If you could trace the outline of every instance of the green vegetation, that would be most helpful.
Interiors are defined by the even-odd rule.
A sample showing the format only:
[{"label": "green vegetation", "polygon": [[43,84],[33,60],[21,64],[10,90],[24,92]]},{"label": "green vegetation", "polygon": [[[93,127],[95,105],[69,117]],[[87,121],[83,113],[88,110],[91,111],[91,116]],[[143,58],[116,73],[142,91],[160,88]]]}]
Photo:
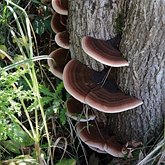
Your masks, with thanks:
[{"label": "green vegetation", "polygon": [[[52,152],[54,147],[59,144],[58,136],[54,142],[51,130],[56,121],[51,120],[55,118],[60,126],[61,127],[66,125],[67,120],[65,114],[66,111],[62,92],[64,89],[63,83],[55,79],[55,86],[52,85],[51,81],[46,75],[45,70],[40,61],[49,59],[47,55],[40,55],[38,48],[36,34],[40,37],[46,32],[51,35],[50,22],[51,15],[48,6],[43,4],[39,1],[33,1],[22,9],[21,5],[27,4],[17,0],[17,3],[9,0],[4,0],[0,5],[0,84],[0,159],[2,164],[8,164],[12,163],[19,164],[23,163],[32,164],[54,164],[58,159],[56,160]],[[29,6],[37,9],[39,8],[44,9],[43,13],[44,13],[43,17],[37,16],[32,19],[32,25],[28,13],[24,10]],[[39,75],[45,74],[43,77]],[[44,76],[48,79],[43,79]],[[68,97],[65,93],[66,97]]]}]

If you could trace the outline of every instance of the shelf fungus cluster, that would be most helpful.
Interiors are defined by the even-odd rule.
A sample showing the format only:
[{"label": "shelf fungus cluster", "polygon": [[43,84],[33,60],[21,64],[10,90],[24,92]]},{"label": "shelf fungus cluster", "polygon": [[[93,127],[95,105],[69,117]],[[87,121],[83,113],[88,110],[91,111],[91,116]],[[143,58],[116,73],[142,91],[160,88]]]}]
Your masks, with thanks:
[{"label": "shelf fungus cluster", "polygon": [[91,149],[100,153],[107,153],[115,157],[123,157],[127,154],[129,155],[130,150],[128,149],[127,149],[126,145],[123,145],[119,143],[114,135],[109,136],[107,132],[106,127],[105,127],[101,124],[96,124],[95,122],[91,122],[87,124],[83,122],[79,122],[76,127],[77,132],[81,140],[91,148]]},{"label": "shelf fungus cluster", "polygon": [[[65,88],[73,97],[66,102],[67,110],[67,115],[74,120],[78,122],[76,127],[77,133],[80,139],[92,149],[100,153],[107,153],[113,156],[118,157],[123,157],[130,152],[126,145],[122,145],[116,140],[115,136],[110,136],[106,133],[105,128],[99,122],[96,126],[96,116],[94,115],[94,111],[97,110],[104,113],[120,113],[134,108],[141,105],[142,101],[121,91],[116,84],[114,80],[109,73],[111,71],[105,72],[106,71],[98,72],[83,64],[75,59],[71,59],[69,48],[69,34],[66,28],[67,23],[68,7],[68,0],[52,0],[52,6],[55,11],[55,13],[52,18],[51,24],[52,30],[56,33],[55,40],[56,42],[61,48],[55,50],[49,55],[53,60],[48,60],[48,64],[52,73],[59,78],[63,80]],[[109,41],[98,39],[88,36],[83,36],[81,44],[82,48],[86,54],[101,63],[110,67],[122,67],[130,65],[127,60],[123,58],[121,52]]]},{"label": "shelf fungus cluster", "polygon": [[138,99],[134,97],[127,95],[121,91],[117,88],[113,88],[115,83],[111,80],[107,80],[106,84],[107,83],[112,84],[113,87],[110,86],[106,88],[104,88],[104,84],[94,79],[96,72],[85,65],[74,59],[71,59],[66,65],[63,72],[63,77],[64,85],[67,91],[75,98],[81,102],[90,106],[102,112],[107,113],[117,113],[125,111],[136,107],[142,104],[142,102]]},{"label": "shelf fungus cluster", "polygon": [[67,116],[77,121],[76,130],[78,137],[90,148],[98,153],[109,154],[115,157],[123,157],[126,155],[131,156],[131,150],[126,147],[126,145],[123,145],[117,141],[116,137],[108,135],[107,130],[104,126],[104,125],[95,121],[96,116],[93,114],[92,110],[85,106],[85,104],[83,104],[77,100],[73,98],[71,98],[66,102],[67,110]]},{"label": "shelf fungus cluster", "polygon": [[60,48],[57,49],[50,53],[49,57],[52,58],[48,60],[48,64],[52,73],[53,74],[57,77],[62,80],[62,76],[64,67],[71,59],[70,53],[69,50],[70,43],[69,42],[69,34],[67,30],[68,9],[68,2],[65,0],[52,0],[52,6],[55,11],[52,17],[51,22],[51,27],[54,33],[56,33],[55,37],[55,41],[56,43]]}]

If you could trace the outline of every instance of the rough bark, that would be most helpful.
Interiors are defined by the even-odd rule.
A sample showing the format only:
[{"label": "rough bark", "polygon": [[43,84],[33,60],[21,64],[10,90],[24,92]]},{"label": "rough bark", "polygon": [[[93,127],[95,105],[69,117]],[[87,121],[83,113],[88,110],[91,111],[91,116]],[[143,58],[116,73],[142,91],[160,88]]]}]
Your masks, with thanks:
[{"label": "rough bark", "polygon": [[81,41],[82,37],[87,35],[103,39],[109,39],[115,36],[114,23],[115,22],[111,20],[117,16],[117,12],[118,8],[117,9],[117,4],[112,2],[108,0],[98,1],[100,0],[84,0],[82,1],[78,0],[74,0],[69,2],[69,28],[71,45],[72,57],[77,59],[89,66],[97,70],[101,70],[105,67],[100,63],[99,63],[92,59],[82,51],[81,46]]},{"label": "rough bark", "polygon": [[92,59],[82,51],[81,44],[81,38],[86,35],[88,35],[103,39],[109,39],[115,36],[116,32],[115,29],[116,19],[121,12],[124,17],[125,25],[123,32],[120,49],[124,56],[129,62],[129,67],[123,67],[118,70],[118,85],[124,92],[143,100],[144,105],[123,113],[116,114],[100,115],[104,117],[105,121],[108,116],[109,128],[119,135],[125,140],[145,140],[156,135],[156,133],[160,133],[163,125],[165,86],[165,68],[164,70],[165,62],[165,40],[164,42],[165,34],[164,30],[165,28],[165,2],[162,0],[125,0],[121,1],[107,0],[69,0],[69,21],[68,28],[70,33],[71,49],[72,58],[76,58],[83,63],[96,70],[102,70],[104,66]]},{"label": "rough bark", "polygon": [[165,18],[165,2],[162,0],[149,0],[151,1],[143,0],[132,0],[129,4],[126,21],[121,43],[121,50],[123,54],[129,62],[129,67],[120,68],[118,75],[118,83],[121,89],[126,92],[143,100],[143,105],[137,108],[127,112],[117,115],[113,121],[113,127],[118,128],[114,130],[119,133],[120,131],[122,136],[127,136],[130,140],[131,138],[138,139],[151,138],[160,133],[163,126],[164,110],[165,106],[164,102],[165,94],[165,68],[164,70],[165,62],[165,49],[164,51],[165,43],[164,39],[165,37]]}]

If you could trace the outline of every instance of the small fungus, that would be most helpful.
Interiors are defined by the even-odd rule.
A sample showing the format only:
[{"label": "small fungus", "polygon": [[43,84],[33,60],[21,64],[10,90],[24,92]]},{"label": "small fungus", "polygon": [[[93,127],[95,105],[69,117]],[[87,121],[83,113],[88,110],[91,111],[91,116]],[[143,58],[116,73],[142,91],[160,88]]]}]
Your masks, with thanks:
[{"label": "small fungus", "polygon": [[64,32],[60,32],[55,35],[55,41],[57,44],[58,45],[63,48],[65,49],[69,49],[70,44],[69,41],[69,33],[66,31],[62,31]]},{"label": "small fungus", "polygon": [[52,0],[52,6],[54,10],[58,13],[62,15],[68,15],[68,0]]},{"label": "small fungus", "polygon": [[54,33],[56,33],[61,32],[66,30],[66,25],[65,27],[62,23],[61,25],[60,16],[58,13],[54,13],[51,20],[51,27]]},{"label": "small fungus", "polygon": [[73,98],[72,98],[68,100],[67,100],[66,104],[67,108],[67,116],[68,116],[73,119],[77,121],[84,122],[91,121],[89,120],[94,120],[96,116],[92,113],[91,109],[86,109],[84,105],[80,102],[77,100]]},{"label": "small fungus", "polygon": [[49,54],[49,57],[53,58],[48,60],[48,64],[50,68],[50,70],[52,73],[53,74],[60,79],[62,79],[63,70],[66,64],[67,62],[68,64],[68,60],[69,62],[71,58],[70,56],[70,52],[66,49],[60,48],[55,50]]}]

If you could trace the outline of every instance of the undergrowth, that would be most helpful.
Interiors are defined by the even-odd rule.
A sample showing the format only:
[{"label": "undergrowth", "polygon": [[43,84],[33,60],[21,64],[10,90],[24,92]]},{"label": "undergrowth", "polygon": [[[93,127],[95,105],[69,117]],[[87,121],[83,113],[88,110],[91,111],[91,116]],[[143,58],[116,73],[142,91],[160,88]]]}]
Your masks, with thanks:
[{"label": "undergrowth", "polygon": [[[61,137],[60,133],[55,134],[57,128],[51,129],[56,122],[61,128],[66,124],[67,120],[65,114],[65,100],[68,96],[63,92],[64,88],[63,83],[55,79],[55,85],[52,85],[51,81],[47,76],[45,72],[45,69],[40,62],[36,63],[35,61],[45,60],[49,59],[47,55],[40,55],[37,44],[37,39],[34,32],[40,36],[47,30],[46,26],[49,20],[49,19],[44,20],[44,30],[39,29],[39,27],[35,18],[32,28],[31,22],[27,13],[21,6],[20,8],[21,1],[14,2],[9,0],[4,0],[0,5],[1,9],[0,22],[0,36],[0,82],[0,159],[2,164],[18,163],[37,164],[53,164],[59,159],[55,159],[54,149],[62,141],[58,139],[64,139],[64,152],[66,149],[66,139]],[[35,4],[32,8],[36,5],[41,5],[41,1],[31,1]],[[23,8],[28,8],[29,4]],[[46,76],[46,81],[42,78]],[[38,76],[38,74],[43,75],[45,76]],[[65,99],[63,99],[63,95],[65,95]],[[47,8],[46,5],[42,8]],[[65,130],[69,132],[66,127]]]}]

